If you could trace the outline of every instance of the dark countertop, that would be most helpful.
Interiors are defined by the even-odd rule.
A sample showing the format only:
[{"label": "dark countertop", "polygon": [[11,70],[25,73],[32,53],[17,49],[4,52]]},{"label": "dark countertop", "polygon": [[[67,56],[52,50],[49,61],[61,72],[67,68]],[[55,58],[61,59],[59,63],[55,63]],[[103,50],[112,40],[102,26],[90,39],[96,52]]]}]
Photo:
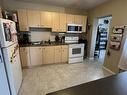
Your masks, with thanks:
[{"label": "dark countertop", "polygon": [[123,72],[125,73],[119,73],[121,74],[114,75],[110,77],[105,78],[91,82],[83,84],[69,88],[62,90],[52,93],[46,94],[49,95],[127,95],[127,72]]},{"label": "dark countertop", "polygon": [[54,43],[52,44],[36,44],[38,45],[33,44],[29,44],[19,45],[21,47],[32,47],[45,46],[52,46],[65,45],[69,45],[66,43]]}]

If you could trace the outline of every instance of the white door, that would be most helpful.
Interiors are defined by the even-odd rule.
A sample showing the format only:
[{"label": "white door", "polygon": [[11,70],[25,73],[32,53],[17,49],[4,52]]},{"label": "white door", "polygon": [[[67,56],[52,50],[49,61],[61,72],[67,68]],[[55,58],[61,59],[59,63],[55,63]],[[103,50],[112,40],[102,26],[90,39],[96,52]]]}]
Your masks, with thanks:
[{"label": "white door", "polygon": [[5,70],[4,62],[2,56],[1,49],[0,51],[0,95],[10,95],[9,87],[7,79],[7,76]]}]

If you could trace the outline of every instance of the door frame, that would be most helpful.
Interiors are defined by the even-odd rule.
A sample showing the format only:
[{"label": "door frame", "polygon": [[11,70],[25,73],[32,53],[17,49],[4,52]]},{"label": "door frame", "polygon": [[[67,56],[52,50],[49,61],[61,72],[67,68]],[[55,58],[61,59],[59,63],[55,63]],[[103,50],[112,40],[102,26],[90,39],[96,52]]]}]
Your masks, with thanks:
[{"label": "door frame", "polygon": [[[89,55],[89,59],[94,59],[94,53],[96,44],[97,30],[98,26],[98,22],[100,18],[111,17],[113,16],[111,15],[107,15],[105,16],[95,17],[93,21],[93,26],[91,36],[90,50]],[[111,19],[110,27],[108,35],[108,40],[110,36],[109,37],[110,33],[112,24],[112,20]],[[108,43],[107,41],[107,45],[106,52],[108,47]]]}]

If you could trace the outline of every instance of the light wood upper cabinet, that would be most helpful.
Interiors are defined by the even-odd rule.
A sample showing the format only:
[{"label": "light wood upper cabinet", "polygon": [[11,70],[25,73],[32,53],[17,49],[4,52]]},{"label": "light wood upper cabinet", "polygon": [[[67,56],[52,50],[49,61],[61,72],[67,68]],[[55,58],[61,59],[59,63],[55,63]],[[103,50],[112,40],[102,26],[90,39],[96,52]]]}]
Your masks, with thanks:
[{"label": "light wood upper cabinet", "polygon": [[31,66],[30,60],[30,56],[29,47],[21,47],[20,50],[20,56],[22,67],[27,67]]},{"label": "light wood upper cabinet", "polygon": [[30,53],[31,65],[34,66],[41,65],[42,63],[42,48],[40,47],[30,47]]},{"label": "light wood upper cabinet", "polygon": [[79,15],[75,15],[75,24],[81,24],[82,26],[83,22],[83,16]]},{"label": "light wood upper cabinet", "polygon": [[59,29],[60,29],[59,25],[60,27],[60,17],[59,13],[53,12],[52,14],[53,22],[52,31],[55,32],[60,32]]},{"label": "light wood upper cabinet", "polygon": [[52,28],[52,12],[48,12],[42,11],[41,14],[41,25],[44,27]]},{"label": "light wood upper cabinet", "polygon": [[60,13],[60,24],[59,28],[61,29],[58,29],[62,32],[67,32],[67,18],[66,14],[62,13]]},{"label": "light wood upper cabinet", "polygon": [[42,12],[33,10],[29,10],[27,11],[28,19],[28,26],[31,27],[40,27],[41,23],[41,13]]},{"label": "light wood upper cabinet", "polygon": [[55,58],[55,63],[60,63],[61,61],[61,53],[62,55],[61,50],[61,46],[55,46],[55,56],[54,60]]},{"label": "light wood upper cabinet", "polygon": [[49,46],[41,48],[43,49],[43,53],[42,51],[43,55],[42,57],[43,63],[44,64],[50,64],[54,63],[54,46]]},{"label": "light wood upper cabinet", "polygon": [[75,15],[69,14],[67,14],[67,24],[74,24],[75,22]]},{"label": "light wood upper cabinet", "polygon": [[83,16],[83,32],[86,32],[87,20],[87,16]]},{"label": "light wood upper cabinet", "polygon": [[2,18],[2,14],[1,5],[0,8],[0,18]]},{"label": "light wood upper cabinet", "polygon": [[18,17],[19,23],[20,31],[28,31],[29,30],[28,27],[27,12],[28,11],[24,9],[20,9],[16,11],[18,11]]},{"label": "light wood upper cabinet", "polygon": [[64,63],[68,62],[69,52],[69,50],[68,45],[63,45],[62,48],[61,53],[62,51],[61,58],[61,62]]}]

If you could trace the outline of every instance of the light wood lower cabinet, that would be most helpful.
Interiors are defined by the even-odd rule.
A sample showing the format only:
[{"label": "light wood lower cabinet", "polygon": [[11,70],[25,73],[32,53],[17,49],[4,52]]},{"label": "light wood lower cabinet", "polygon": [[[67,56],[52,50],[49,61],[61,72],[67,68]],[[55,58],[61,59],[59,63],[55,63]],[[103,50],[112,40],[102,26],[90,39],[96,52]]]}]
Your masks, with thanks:
[{"label": "light wood lower cabinet", "polygon": [[54,63],[54,46],[45,46],[47,47],[42,47],[42,58],[43,64],[50,64]]},{"label": "light wood lower cabinet", "polygon": [[26,67],[37,66],[44,64],[48,64],[61,63],[67,63],[68,61],[68,45],[62,45],[58,46],[52,46],[36,47],[21,47],[20,50],[20,55],[21,59],[22,67]]},{"label": "light wood lower cabinet", "polygon": [[69,49],[68,45],[64,45],[60,47],[62,48],[61,50],[62,54],[61,52],[61,62],[64,63],[68,62],[69,50]]},{"label": "light wood lower cabinet", "polygon": [[68,62],[68,45],[64,45],[60,46],[55,46],[55,63],[64,63]]},{"label": "light wood lower cabinet", "polygon": [[31,66],[35,66],[43,64],[42,63],[42,48],[40,47],[30,47],[30,54]]},{"label": "light wood lower cabinet", "polygon": [[60,63],[61,61],[61,53],[62,55],[61,50],[61,46],[55,46],[55,56],[54,60],[55,58],[55,63]]},{"label": "light wood lower cabinet", "polygon": [[30,59],[30,54],[29,47],[21,47],[20,50],[20,56],[22,67],[27,67],[31,66]]}]

